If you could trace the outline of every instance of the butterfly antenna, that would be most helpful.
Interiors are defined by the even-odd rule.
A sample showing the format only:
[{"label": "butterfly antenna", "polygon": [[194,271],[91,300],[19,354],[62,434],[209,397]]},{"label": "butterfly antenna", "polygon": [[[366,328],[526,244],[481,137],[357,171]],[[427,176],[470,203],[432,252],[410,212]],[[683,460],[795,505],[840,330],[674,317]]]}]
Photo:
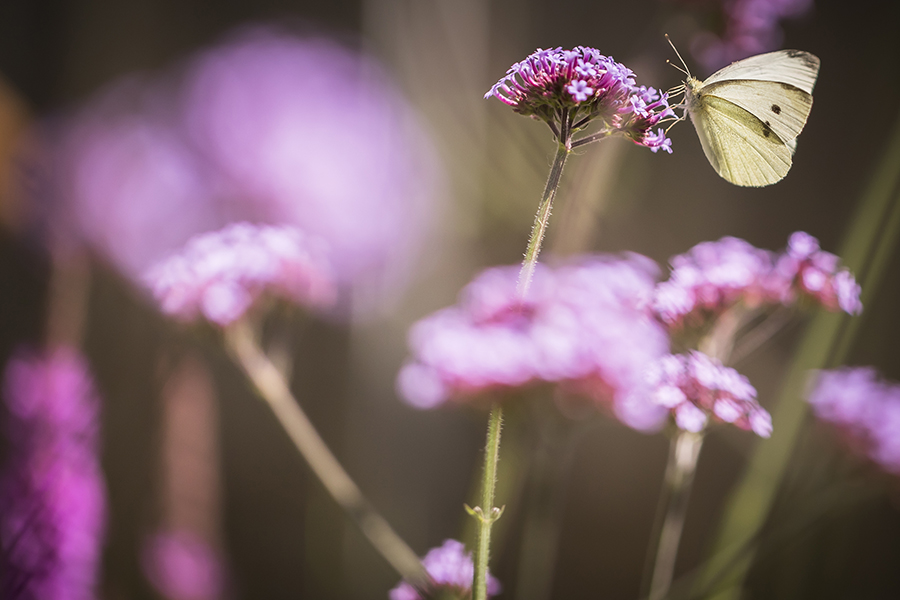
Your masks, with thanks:
[{"label": "butterfly antenna", "polygon": [[691,76],[689,72],[688,72],[684,69],[671,61],[667,59],[666,62],[669,65],[675,68],[689,77]]},{"label": "butterfly antenna", "polygon": [[[693,77],[692,76],[686,63],[683,58],[680,54],[668,35],[669,34],[665,34],[665,38],[672,48],[680,60],[684,68],[682,71],[689,77]],[[669,64],[673,64],[671,62],[667,61]],[[678,68],[676,65],[672,65],[675,66]]]}]

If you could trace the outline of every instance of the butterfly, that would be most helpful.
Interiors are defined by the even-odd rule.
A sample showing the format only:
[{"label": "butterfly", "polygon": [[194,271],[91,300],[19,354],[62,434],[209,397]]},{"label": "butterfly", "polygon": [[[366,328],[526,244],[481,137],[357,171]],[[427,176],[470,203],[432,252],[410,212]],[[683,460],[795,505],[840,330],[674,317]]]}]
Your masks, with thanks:
[{"label": "butterfly", "polygon": [[755,56],[735,62],[721,69],[702,82],[685,71],[688,77],[684,83],[684,106],[695,128],[707,159],[719,175],[735,185],[757,187],[773,184],[785,177],[791,167],[797,137],[805,125],[813,103],[812,92],[818,75],[820,60],[810,53],[797,50],[783,50]]}]

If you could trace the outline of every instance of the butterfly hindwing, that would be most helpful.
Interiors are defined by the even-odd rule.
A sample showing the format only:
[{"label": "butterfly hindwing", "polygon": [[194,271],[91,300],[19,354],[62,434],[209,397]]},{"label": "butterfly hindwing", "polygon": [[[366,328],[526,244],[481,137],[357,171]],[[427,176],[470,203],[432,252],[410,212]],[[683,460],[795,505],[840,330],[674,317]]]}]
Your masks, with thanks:
[{"label": "butterfly hindwing", "polygon": [[698,98],[701,110],[691,111],[690,115],[696,129],[706,157],[720,176],[736,185],[760,187],[777,182],[786,175],[792,164],[791,150],[777,134],[761,120],[745,109],[721,97],[705,94]]},{"label": "butterfly hindwing", "polygon": [[805,125],[812,106],[812,95],[790,84],[774,81],[742,80],[726,80],[703,85],[701,92],[703,96],[715,96],[728,101],[746,110],[766,125],[784,142],[794,140],[800,133]]}]

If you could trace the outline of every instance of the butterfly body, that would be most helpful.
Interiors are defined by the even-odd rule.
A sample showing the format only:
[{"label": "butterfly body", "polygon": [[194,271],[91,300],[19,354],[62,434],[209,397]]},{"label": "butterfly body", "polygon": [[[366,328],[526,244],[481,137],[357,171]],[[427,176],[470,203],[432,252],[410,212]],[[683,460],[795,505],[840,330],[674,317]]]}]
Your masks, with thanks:
[{"label": "butterfly body", "polygon": [[737,185],[757,187],[769,185],[781,180],[790,169],[797,137],[805,125],[812,106],[812,92],[819,69],[819,59],[806,51],[784,50],[756,56],[733,63],[717,72],[704,81],[689,76],[685,83],[684,106],[694,125],[707,159],[720,176]]}]

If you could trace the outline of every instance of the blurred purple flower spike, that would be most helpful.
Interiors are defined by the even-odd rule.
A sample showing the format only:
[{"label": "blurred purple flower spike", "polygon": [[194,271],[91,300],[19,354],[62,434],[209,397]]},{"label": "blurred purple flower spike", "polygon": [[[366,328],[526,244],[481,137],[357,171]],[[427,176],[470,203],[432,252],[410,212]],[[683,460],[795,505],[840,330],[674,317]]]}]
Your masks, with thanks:
[{"label": "blurred purple flower spike", "polygon": [[625,259],[593,257],[555,269],[540,265],[526,299],[520,298],[516,290],[518,267],[488,268],[462,291],[458,305],[441,310],[415,324],[409,335],[414,358],[399,372],[398,390],[409,403],[420,408],[430,408],[453,400],[462,401],[492,392],[503,394],[534,384],[560,385],[562,389],[612,406],[618,417],[630,426],[647,431],[660,427],[666,412],[651,403],[641,392],[645,367],[668,351],[668,337],[644,307],[653,288],[656,266],[646,257],[631,255]]},{"label": "blurred purple flower spike", "polygon": [[413,110],[390,84],[390,76],[373,60],[321,38],[304,40],[267,29],[256,29],[199,56],[190,67],[185,119],[194,142],[226,173],[242,194],[254,199],[274,221],[294,224],[312,235],[322,237],[330,245],[336,275],[343,282],[377,283],[383,275],[399,275],[408,267],[415,249],[425,237],[435,198],[437,167],[434,153]]},{"label": "blurred purple flower spike", "polygon": [[[434,598],[466,600],[470,599],[474,572],[474,567],[471,553],[467,553],[463,544],[457,540],[448,539],[439,547],[431,549],[422,560],[422,564],[434,583]],[[389,600],[426,600],[414,587],[404,580],[388,593]],[[500,594],[501,586],[498,580],[488,574],[487,592],[488,598]]]},{"label": "blurred purple flower spike", "polygon": [[104,534],[105,512],[105,488],[97,454],[99,430],[98,402],[85,362],[73,349],[60,348],[45,356],[22,353],[12,359],[6,369],[4,391],[9,419],[5,428],[10,444],[7,463],[0,476],[0,570],[3,574],[2,597],[29,600],[94,600]]},{"label": "blurred purple flower spike", "polygon": [[435,154],[416,114],[390,83],[390,77],[374,60],[322,38],[306,39],[258,26],[197,56],[173,74],[128,79],[111,87],[65,123],[53,147],[62,207],[54,213],[78,226],[75,235],[84,239],[135,280],[150,266],[183,246],[190,237],[239,221],[292,225],[328,242],[335,277],[343,287],[353,286],[375,296],[396,289],[408,272],[420,243],[425,239],[438,192],[440,176]]}]

